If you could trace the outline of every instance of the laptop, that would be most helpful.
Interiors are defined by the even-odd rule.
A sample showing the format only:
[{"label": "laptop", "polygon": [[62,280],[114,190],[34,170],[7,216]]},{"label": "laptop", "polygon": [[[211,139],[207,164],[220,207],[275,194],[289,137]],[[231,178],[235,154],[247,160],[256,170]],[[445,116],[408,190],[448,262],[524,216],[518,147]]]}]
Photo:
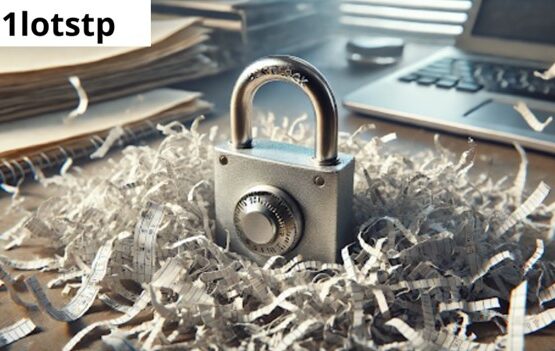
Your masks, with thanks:
[{"label": "laptop", "polygon": [[507,143],[518,143],[526,147],[555,154],[555,121],[544,128],[541,132],[535,131],[513,107],[520,101],[525,102],[541,123],[555,115],[555,79],[546,81],[535,76],[534,72],[547,70],[555,61],[555,0],[474,0],[463,34],[458,38],[454,47],[449,47],[424,60],[364,87],[346,96],[343,101],[344,105],[352,111],[470,136]]}]

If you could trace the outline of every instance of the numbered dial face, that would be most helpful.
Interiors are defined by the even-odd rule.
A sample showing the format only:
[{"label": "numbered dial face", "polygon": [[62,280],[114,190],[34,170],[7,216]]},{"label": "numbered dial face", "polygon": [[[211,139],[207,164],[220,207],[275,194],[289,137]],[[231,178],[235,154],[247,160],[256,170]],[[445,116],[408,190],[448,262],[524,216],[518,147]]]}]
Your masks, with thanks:
[{"label": "numbered dial face", "polygon": [[282,190],[269,186],[258,186],[248,191],[236,205],[234,216],[234,223],[239,236],[249,249],[263,256],[283,255],[294,248],[302,235],[302,214],[294,199]]}]

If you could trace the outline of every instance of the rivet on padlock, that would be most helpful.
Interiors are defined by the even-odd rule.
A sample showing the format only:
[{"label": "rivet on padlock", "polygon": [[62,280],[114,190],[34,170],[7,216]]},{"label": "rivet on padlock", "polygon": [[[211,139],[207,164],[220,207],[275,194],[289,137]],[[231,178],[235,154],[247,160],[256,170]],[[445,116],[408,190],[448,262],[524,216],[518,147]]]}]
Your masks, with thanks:
[{"label": "rivet on padlock", "polygon": [[[352,210],[354,157],[337,153],[338,135],[338,119],[335,98],[324,77],[308,62],[289,56],[271,56],[257,61],[246,68],[235,85],[231,101],[231,142],[216,146],[215,180],[215,195],[218,244],[226,245],[229,236],[230,248],[260,263],[275,255],[290,257],[300,254],[305,258],[326,261],[337,261],[341,248],[353,240],[352,223]],[[316,118],[315,151],[305,147],[267,140],[253,140],[251,132],[251,117],[253,98],[260,87],[271,81],[282,81],[291,82],[300,87],[311,100]]]}]

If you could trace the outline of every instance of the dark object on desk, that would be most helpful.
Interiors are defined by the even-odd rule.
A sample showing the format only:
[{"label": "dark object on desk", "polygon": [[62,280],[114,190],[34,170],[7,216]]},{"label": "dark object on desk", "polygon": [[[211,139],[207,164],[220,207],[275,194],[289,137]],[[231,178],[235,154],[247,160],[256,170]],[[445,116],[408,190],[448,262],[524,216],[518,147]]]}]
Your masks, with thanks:
[{"label": "dark object on desk", "polygon": [[359,66],[364,66],[387,65],[395,63],[400,59],[403,53],[405,43],[401,38],[375,37],[367,36],[365,37],[359,37],[349,40],[346,46],[347,54],[347,58],[350,63]]},{"label": "dark object on desk", "polygon": [[346,107],[355,111],[392,119],[507,143],[517,142],[525,146],[555,154],[555,125],[549,125],[541,132],[534,129],[512,106],[522,99],[539,119],[539,125],[543,122],[542,116],[555,114],[555,80],[543,80],[534,72],[546,70],[555,59],[555,39],[549,34],[555,32],[555,24],[551,16],[555,11],[555,1],[539,0],[524,3],[514,0],[482,0],[474,2],[464,33],[458,40],[455,48],[448,48],[431,57],[408,68],[397,72],[377,82],[362,88],[346,97],[344,103]]}]

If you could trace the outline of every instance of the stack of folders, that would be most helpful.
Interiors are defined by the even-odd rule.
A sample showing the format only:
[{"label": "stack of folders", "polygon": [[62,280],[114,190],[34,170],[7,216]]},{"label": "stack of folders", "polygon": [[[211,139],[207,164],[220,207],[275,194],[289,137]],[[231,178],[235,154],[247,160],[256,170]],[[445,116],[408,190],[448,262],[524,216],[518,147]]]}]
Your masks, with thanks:
[{"label": "stack of folders", "polygon": [[68,78],[74,76],[79,78],[82,86],[88,96],[89,104],[112,99],[215,73],[219,69],[211,59],[211,48],[204,44],[209,38],[207,30],[198,25],[198,18],[182,18],[173,20],[153,21],[152,26],[152,46],[143,48],[115,48],[109,47],[75,48],[3,48],[0,57],[0,122],[66,109],[75,108],[79,103],[77,91]]},{"label": "stack of folders", "polygon": [[187,121],[211,111],[212,105],[200,99],[200,94],[176,89],[161,88],[146,92],[95,104],[89,107],[85,113],[70,122],[64,122],[67,118],[67,111],[55,112],[31,118],[18,119],[0,124],[0,184],[14,185],[33,174],[57,171],[69,160],[76,161],[90,158],[107,140],[109,134],[117,129],[120,131],[114,143],[115,147],[138,143],[142,140],[160,134],[156,125],[179,121]]},{"label": "stack of folders", "polygon": [[279,53],[288,53],[312,46],[324,40],[332,31],[337,22],[335,18],[335,1],[331,0],[153,0],[153,12],[169,15],[176,15],[197,16],[202,18],[204,26],[214,30],[212,37],[215,44],[219,49],[225,65],[225,58],[231,58],[232,63],[238,63],[268,54]]},{"label": "stack of folders", "polygon": [[169,20],[155,20],[152,24],[152,46],[143,48],[3,48],[0,60],[0,184],[12,185],[40,170],[44,172],[57,171],[69,158],[73,161],[86,158],[100,148],[113,128],[120,127],[115,145],[122,146],[159,133],[156,128],[157,124],[178,120],[185,121],[210,111],[211,105],[199,99],[201,94],[162,87],[170,84],[214,74],[221,70],[213,58],[213,50],[207,43],[210,31],[201,25],[198,18],[180,18]]}]

